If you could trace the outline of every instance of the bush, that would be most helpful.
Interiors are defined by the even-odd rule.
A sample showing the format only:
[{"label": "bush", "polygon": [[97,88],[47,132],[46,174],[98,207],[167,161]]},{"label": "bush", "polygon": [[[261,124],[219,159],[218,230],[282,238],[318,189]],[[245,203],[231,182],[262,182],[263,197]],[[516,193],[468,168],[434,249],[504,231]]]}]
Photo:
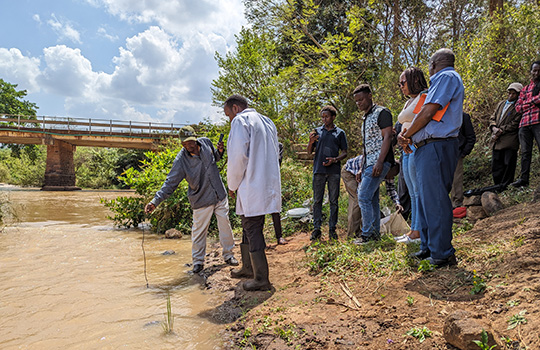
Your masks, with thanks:
[{"label": "bush", "polygon": [[18,157],[13,156],[13,152],[9,149],[3,149],[0,153],[0,181],[20,186],[29,187],[29,186],[36,187],[42,186],[45,172],[46,152],[46,148],[43,146],[36,146],[34,147],[25,147],[21,148]]}]

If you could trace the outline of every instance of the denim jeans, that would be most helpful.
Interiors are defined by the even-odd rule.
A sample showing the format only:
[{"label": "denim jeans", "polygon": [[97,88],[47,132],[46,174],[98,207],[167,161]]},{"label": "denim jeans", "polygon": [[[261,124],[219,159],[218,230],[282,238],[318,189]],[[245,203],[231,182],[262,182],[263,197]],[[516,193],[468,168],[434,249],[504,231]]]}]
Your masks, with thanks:
[{"label": "denim jeans", "polygon": [[340,173],[336,174],[313,174],[313,184],[312,182],[314,199],[313,208],[313,219],[314,229],[320,229],[322,222],[322,205],[325,186],[326,182],[328,185],[328,194],[330,206],[329,229],[335,231],[338,217],[338,204],[340,184]]},{"label": "denim jeans", "polygon": [[533,145],[533,141],[536,140],[537,145],[540,151],[540,123],[519,128],[518,135],[521,148],[521,172],[520,179],[529,182],[530,168],[532,157]]},{"label": "denim jeans", "polygon": [[418,218],[418,186],[416,176],[416,167],[414,159],[414,152],[409,154],[403,152],[401,159],[401,165],[403,174],[411,200],[411,230],[420,230],[420,226]]},{"label": "denim jeans", "polygon": [[382,173],[377,177],[372,177],[373,166],[366,167],[362,172],[362,177],[361,182],[358,187],[358,200],[362,215],[362,237],[366,239],[379,238],[380,234],[380,216],[379,193],[379,186],[384,179],[390,168],[390,163],[384,161]]}]

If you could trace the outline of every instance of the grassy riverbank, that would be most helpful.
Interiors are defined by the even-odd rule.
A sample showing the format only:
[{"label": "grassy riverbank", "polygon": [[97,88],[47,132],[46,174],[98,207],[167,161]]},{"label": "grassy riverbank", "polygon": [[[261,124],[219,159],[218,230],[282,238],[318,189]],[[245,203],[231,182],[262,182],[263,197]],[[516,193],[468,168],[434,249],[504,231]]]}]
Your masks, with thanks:
[{"label": "grassy riverbank", "polygon": [[[418,247],[398,244],[388,237],[377,243],[362,248],[344,241],[345,232],[340,232],[341,242],[309,244],[309,231],[297,232],[289,237],[289,245],[273,246],[268,252],[271,279],[275,289],[271,292],[244,292],[237,280],[229,279],[229,268],[211,272],[208,281],[213,290],[224,292],[225,301],[209,313],[228,325],[224,329],[225,347],[231,349],[454,349],[443,336],[443,326],[449,315],[458,310],[466,310],[493,335],[498,344],[497,349],[531,349],[540,347],[540,306],[535,302],[540,296],[538,273],[540,264],[540,203],[531,203],[532,190],[518,192],[526,202],[512,206],[509,198],[502,198],[509,207],[488,218],[472,224],[462,221],[454,226],[454,244],[457,250],[458,266],[430,271],[407,256]],[[516,199],[518,190],[511,197]]]}]

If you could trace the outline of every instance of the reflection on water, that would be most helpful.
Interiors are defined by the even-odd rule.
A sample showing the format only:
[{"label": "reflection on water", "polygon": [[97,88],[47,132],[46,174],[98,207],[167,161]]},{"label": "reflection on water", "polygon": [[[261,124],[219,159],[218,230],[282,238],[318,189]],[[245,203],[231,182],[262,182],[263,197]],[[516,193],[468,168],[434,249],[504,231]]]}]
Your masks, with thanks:
[{"label": "reflection on water", "polygon": [[[0,196],[8,200],[15,212],[14,218],[0,234],[0,349],[119,349],[218,349],[217,326],[197,315],[211,307],[199,281],[186,273],[189,268],[184,265],[191,261],[191,245],[189,240],[168,240],[146,232],[145,243],[149,289],[144,278],[141,230],[121,230],[113,228],[110,221],[106,219],[107,211],[99,202],[100,198],[111,199],[127,193],[107,191],[45,192],[35,189],[19,190],[4,186],[0,190]],[[166,291],[170,292],[172,310],[175,316],[174,335],[165,335],[161,326],[166,310]],[[175,250],[175,255],[161,255],[165,250]]]}]

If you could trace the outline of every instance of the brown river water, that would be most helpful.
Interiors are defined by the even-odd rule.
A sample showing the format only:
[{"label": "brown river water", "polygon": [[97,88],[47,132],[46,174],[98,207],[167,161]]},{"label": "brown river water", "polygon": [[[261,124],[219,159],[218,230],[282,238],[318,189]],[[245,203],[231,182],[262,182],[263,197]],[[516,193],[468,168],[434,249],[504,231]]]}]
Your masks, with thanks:
[{"label": "brown river water", "polygon": [[[107,191],[43,192],[38,189],[21,189],[0,185],[0,198],[8,203],[12,216],[5,219],[5,225],[0,233],[0,349],[219,349],[219,326],[201,315],[210,308],[211,295],[205,293],[200,280],[187,273],[190,268],[184,265],[191,262],[191,244],[189,239],[169,240],[145,231],[145,248],[149,289],[146,284],[141,243],[143,230],[126,230],[114,228],[111,221],[106,218],[109,210],[99,203],[101,198],[112,199],[130,192]],[[174,317],[174,334],[165,334],[162,325],[166,314],[167,293],[169,293]],[[166,250],[175,250],[175,255],[161,255]]]}]

